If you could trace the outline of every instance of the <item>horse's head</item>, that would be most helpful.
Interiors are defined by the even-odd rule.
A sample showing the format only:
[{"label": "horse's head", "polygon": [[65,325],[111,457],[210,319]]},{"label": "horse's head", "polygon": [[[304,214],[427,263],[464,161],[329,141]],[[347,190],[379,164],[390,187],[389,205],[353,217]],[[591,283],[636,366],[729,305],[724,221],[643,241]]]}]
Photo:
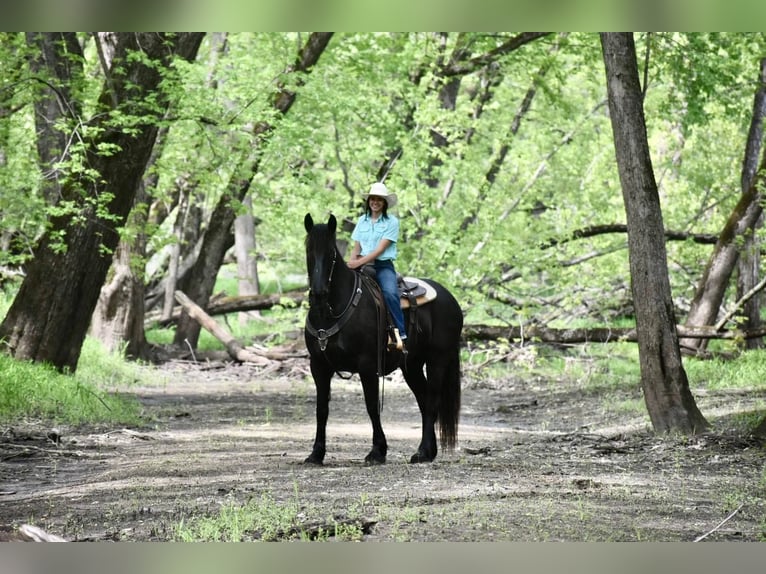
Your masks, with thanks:
[{"label": "horse's head", "polygon": [[312,217],[307,213],[304,219],[304,225],[307,232],[306,241],[306,256],[308,275],[310,306],[327,304],[330,291],[333,273],[336,264],[342,264],[341,258],[336,247],[336,237],[337,221],[334,215],[330,216],[327,224],[314,224]]}]

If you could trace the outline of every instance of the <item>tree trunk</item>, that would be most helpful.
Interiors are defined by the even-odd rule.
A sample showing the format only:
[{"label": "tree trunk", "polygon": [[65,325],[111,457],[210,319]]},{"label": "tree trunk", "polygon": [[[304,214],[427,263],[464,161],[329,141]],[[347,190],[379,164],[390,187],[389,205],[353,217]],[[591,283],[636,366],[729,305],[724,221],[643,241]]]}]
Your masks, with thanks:
[{"label": "tree trunk", "polygon": [[[742,193],[746,194],[755,177],[763,132],[763,122],[766,115],[766,57],[760,61],[759,87],[755,95],[751,123],[744,155],[741,182]],[[750,233],[746,235],[738,267],[737,295],[739,299],[759,282],[761,252],[760,243],[756,236],[756,232],[763,224],[763,215],[756,222]],[[761,316],[760,312],[761,302],[760,294],[757,294],[744,305],[742,312],[744,319],[744,328],[749,330],[761,328]],[[763,338],[752,338],[745,341],[746,349],[763,348]]]},{"label": "tree trunk", "polygon": [[[255,233],[256,229],[255,222],[252,212],[252,197],[248,194],[243,201],[243,206],[246,211],[238,216],[235,221],[235,249],[237,265],[238,291],[238,296],[258,295],[260,291],[257,266]],[[244,325],[252,313],[239,313],[240,324]]]},{"label": "tree trunk", "polygon": [[709,425],[695,404],[682,363],[668,273],[661,208],[648,146],[634,42],[632,33],[602,33],[601,38],[607,83],[608,98],[616,156],[627,216],[630,267],[643,394],[654,430],[659,433],[674,431],[694,433],[704,430]]},{"label": "tree trunk", "polygon": [[764,417],[752,432],[753,436],[763,439],[766,439],[766,417]]},{"label": "tree trunk", "polygon": [[[747,163],[756,161],[746,151],[742,177],[743,186],[748,179],[748,173],[754,174],[749,179],[749,185],[744,189],[739,201],[727,221],[721,233],[698,286],[687,317],[686,325],[691,327],[715,323],[731,276],[738,262],[741,248],[736,240],[747,237],[748,231],[755,228],[763,212],[761,190],[766,183],[766,149],[763,153],[759,169],[753,171],[753,166]],[[693,350],[701,350],[704,346],[704,342],[687,339],[682,339],[680,344]],[[756,121],[755,116],[760,112],[757,93],[751,132]],[[748,149],[752,145],[748,137]],[[760,85],[759,92],[764,88]]]},{"label": "tree trunk", "polygon": [[[146,339],[144,327],[144,299],[145,291],[143,270],[136,270],[135,265],[136,258],[142,262],[145,251],[146,233],[140,232],[134,241],[121,240],[118,245],[109,275],[111,276],[101,289],[97,305],[92,316],[90,330],[91,336],[99,340],[106,349],[111,352],[122,351],[126,357],[134,359],[151,360],[150,349]],[[143,229],[145,215],[142,210],[134,210],[131,214],[131,224]],[[145,201],[143,185],[136,199],[137,204]]]},{"label": "tree trunk", "polygon": [[[200,255],[192,269],[189,282],[183,288],[192,301],[204,308],[213,292],[218,271],[223,261],[226,250],[232,245],[232,225],[236,217],[236,205],[245,198],[250,188],[250,182],[260,167],[260,155],[269,135],[274,131],[274,125],[262,121],[254,128],[255,138],[250,164],[241,166],[213,211],[210,223],[205,234]],[[313,33],[302,48],[294,65],[286,71],[286,75],[295,75],[292,82],[280,82],[272,100],[272,106],[279,115],[285,115],[295,101],[297,94],[285,86],[289,83],[301,86],[302,76],[310,72],[329,43],[333,33]],[[184,311],[180,318],[174,338],[174,344],[179,345],[187,344],[196,349],[200,332],[200,325]]]},{"label": "tree trunk", "polygon": [[[145,268],[147,237],[145,232],[148,216],[147,209],[135,209],[135,207],[148,207],[149,202],[147,190],[154,189],[159,178],[158,170],[146,170],[147,175],[140,184],[130,216],[129,226],[138,230],[134,239],[121,239],[106,282],[102,287],[98,302],[91,319],[90,335],[97,339],[110,351],[122,349],[126,357],[148,361],[152,359],[151,350],[146,338],[144,326],[146,291],[146,275]],[[163,145],[159,143],[154,146],[149,162],[150,166],[155,164]],[[168,130],[165,126],[157,136],[158,142],[164,142]],[[136,268],[138,261],[141,267]]]},{"label": "tree trunk", "polygon": [[184,235],[184,229],[188,213],[190,192],[187,185],[182,181],[179,191],[179,198],[173,234],[175,238],[175,242],[171,245],[162,316],[163,320],[169,318],[172,314],[175,300],[174,295],[178,281],[178,274]]},{"label": "tree trunk", "polygon": [[76,34],[72,32],[56,33],[31,32],[26,34],[27,43],[33,51],[34,57],[29,57],[30,71],[40,79],[42,88],[34,104],[35,115],[36,143],[38,155],[38,162],[43,178],[42,192],[48,205],[54,205],[58,199],[58,188],[59,170],[56,166],[57,162],[63,158],[67,144],[68,134],[57,125],[63,120],[73,120],[81,115],[80,104],[72,95],[73,89],[82,80],[84,55]]},{"label": "tree trunk", "polygon": [[[84,339],[119,240],[119,228],[123,226],[132,206],[157,134],[157,124],[167,104],[161,96],[151,110],[144,104],[158,92],[162,78],[161,71],[175,54],[187,59],[194,59],[204,33],[161,34],[155,33],[118,33],[116,37],[115,58],[99,99],[99,112],[92,121],[92,139],[86,140],[89,172],[97,174],[93,179],[84,174],[77,181],[74,174],[60,186],[59,195],[77,206],[77,211],[51,217],[48,230],[37,245],[34,258],[27,267],[27,274],[0,328],[0,339],[4,339],[6,347],[16,358],[50,363],[61,371],[76,369]],[[134,130],[124,131],[112,122],[116,106],[121,117],[134,116],[143,118]],[[101,145],[115,152],[111,155],[98,154]],[[143,53],[144,58],[131,58],[130,53]],[[121,73],[111,74],[118,66]]]}]

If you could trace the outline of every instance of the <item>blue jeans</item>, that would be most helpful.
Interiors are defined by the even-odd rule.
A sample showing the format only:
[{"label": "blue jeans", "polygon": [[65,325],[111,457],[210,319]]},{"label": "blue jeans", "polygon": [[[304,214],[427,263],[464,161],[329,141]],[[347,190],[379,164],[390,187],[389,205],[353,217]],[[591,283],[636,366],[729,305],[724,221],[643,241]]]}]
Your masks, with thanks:
[{"label": "blue jeans", "polygon": [[374,266],[376,273],[376,279],[381,288],[386,304],[391,314],[396,327],[399,331],[401,337],[405,339],[406,335],[403,313],[401,307],[400,298],[398,290],[396,273],[393,262],[390,260],[380,261],[375,259]]}]

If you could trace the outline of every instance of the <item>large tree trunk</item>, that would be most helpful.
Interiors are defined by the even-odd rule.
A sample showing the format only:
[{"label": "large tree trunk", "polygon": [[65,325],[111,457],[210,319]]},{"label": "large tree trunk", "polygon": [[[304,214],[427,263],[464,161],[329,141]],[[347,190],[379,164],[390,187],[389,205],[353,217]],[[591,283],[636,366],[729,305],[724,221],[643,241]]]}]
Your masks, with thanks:
[{"label": "large tree trunk", "polygon": [[[52,218],[48,230],[36,247],[34,258],[27,267],[27,274],[0,328],[0,338],[4,339],[6,347],[17,358],[49,363],[61,370],[75,371],[88,327],[119,240],[119,228],[123,226],[132,206],[157,134],[157,123],[164,110],[161,96],[155,107],[149,109],[144,103],[158,91],[162,77],[160,69],[166,66],[174,55],[189,59],[195,56],[202,39],[203,33],[162,34],[158,33],[120,33],[116,35],[115,58],[99,99],[99,111],[92,123],[93,138],[87,142],[88,166],[98,177],[75,179],[74,174],[59,188],[60,197],[74,203],[78,209]],[[112,123],[112,113],[117,106],[122,117],[133,115],[144,119],[133,130],[123,131]],[[97,153],[100,145],[115,151],[111,156]],[[144,58],[131,58],[130,53],[142,53]],[[105,198],[105,203],[98,207],[98,201]]]},{"label": "large tree trunk", "polygon": [[[145,232],[148,215],[146,209],[134,209],[148,204],[148,190],[155,188],[159,177],[157,170],[146,170],[149,174],[141,181],[130,216],[130,227],[138,229],[135,239],[121,239],[105,283],[102,287],[98,302],[91,319],[90,335],[99,340],[108,351],[122,350],[125,356],[132,359],[151,360],[151,349],[146,339],[144,325],[146,283],[144,262],[146,257],[147,236]],[[161,143],[153,148],[149,162],[150,166],[155,163],[162,147]],[[164,141],[167,128],[163,128],[157,138],[159,142]],[[137,262],[141,262],[141,268],[136,268]]]},{"label": "large tree trunk", "polygon": [[[213,292],[218,271],[223,261],[226,250],[232,245],[232,226],[236,216],[236,208],[249,192],[251,179],[258,173],[262,148],[274,129],[274,125],[262,121],[255,128],[255,140],[253,154],[245,165],[241,166],[213,211],[210,223],[205,234],[200,254],[192,269],[188,283],[184,287],[187,296],[202,308],[206,307]],[[287,70],[286,75],[297,73],[294,82],[298,85],[302,84],[301,77],[310,72],[329,43],[333,33],[313,33],[302,48],[294,65]],[[200,332],[200,325],[185,311],[180,318],[174,338],[174,344],[179,345],[187,344],[196,349]],[[272,99],[272,107],[281,115],[286,115],[296,98],[296,93],[285,86],[290,82],[282,81]]]},{"label": "large tree trunk", "polygon": [[[694,327],[715,324],[732,274],[738,262],[741,248],[738,240],[747,237],[749,230],[755,229],[763,211],[761,190],[766,183],[766,151],[764,151],[759,169],[755,170],[747,163],[756,161],[746,152],[742,176],[743,186],[749,178],[749,186],[745,187],[738,203],[729,217],[720,235],[695,293],[685,324],[690,327]],[[680,344],[693,350],[701,350],[704,346],[704,342],[691,339],[682,339]],[[751,131],[756,123],[755,117],[760,111],[757,92]],[[748,148],[752,145],[749,137]],[[753,173],[752,177],[748,177],[748,173]],[[764,87],[759,86],[759,93]]]},{"label": "large tree trunk", "polygon": [[634,42],[632,33],[602,33],[601,38],[607,81],[608,100],[618,168],[626,208],[630,267],[643,394],[654,430],[659,433],[674,431],[693,433],[702,431],[709,425],[699,410],[690,391],[687,377],[682,364],[668,273],[661,208],[648,146]]}]

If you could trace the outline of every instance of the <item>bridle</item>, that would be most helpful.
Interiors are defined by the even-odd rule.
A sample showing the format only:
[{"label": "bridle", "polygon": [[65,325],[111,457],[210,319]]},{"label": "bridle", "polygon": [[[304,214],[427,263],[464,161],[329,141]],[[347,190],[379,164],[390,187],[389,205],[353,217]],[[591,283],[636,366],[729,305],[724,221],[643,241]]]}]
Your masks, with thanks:
[{"label": "bridle", "polygon": [[[362,293],[360,273],[354,273],[354,284],[352,295],[349,299],[343,311],[339,314],[335,316],[331,303],[327,302],[331,318],[337,320],[331,327],[318,329],[311,324],[309,316],[306,317],[306,331],[318,340],[321,351],[325,351],[327,346],[328,339],[338,333],[351,317],[357,306],[361,298]],[[337,256],[337,249],[333,249],[333,258],[328,279],[328,292],[332,282]]]}]

